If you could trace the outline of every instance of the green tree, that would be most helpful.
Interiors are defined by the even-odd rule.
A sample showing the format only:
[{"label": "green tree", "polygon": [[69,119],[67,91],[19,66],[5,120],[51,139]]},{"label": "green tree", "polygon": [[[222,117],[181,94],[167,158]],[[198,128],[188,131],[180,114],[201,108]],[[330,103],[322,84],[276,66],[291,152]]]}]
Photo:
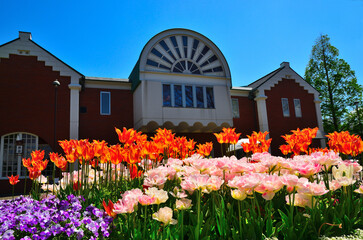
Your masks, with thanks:
[{"label": "green tree", "polygon": [[320,92],[320,97],[322,101],[321,106],[324,128],[325,132],[330,132],[348,130],[348,131],[352,130],[347,128],[352,125],[345,123],[349,114],[354,108],[354,102],[362,100],[362,86],[358,84],[355,76],[355,72],[351,69],[349,65],[345,60],[338,58],[339,54],[339,50],[330,44],[330,38],[326,35],[321,35],[316,41],[315,45],[313,46],[310,59],[305,71],[305,78],[314,88]]},{"label": "green tree", "polygon": [[355,109],[349,112],[342,127],[343,127],[344,130],[349,130],[350,133],[362,136],[363,132],[363,127],[362,118],[363,108],[361,107],[358,108],[360,109]]}]

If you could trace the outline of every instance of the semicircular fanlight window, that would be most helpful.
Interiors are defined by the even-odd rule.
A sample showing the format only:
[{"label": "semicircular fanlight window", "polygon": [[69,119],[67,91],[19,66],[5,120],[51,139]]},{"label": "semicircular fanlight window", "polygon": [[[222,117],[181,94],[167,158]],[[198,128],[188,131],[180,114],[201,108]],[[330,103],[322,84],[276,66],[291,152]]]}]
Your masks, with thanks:
[{"label": "semicircular fanlight window", "polygon": [[163,39],[156,44],[149,53],[146,62],[146,68],[149,70],[188,74],[197,74],[217,76],[223,76],[224,74],[223,68],[221,62],[211,49],[201,41],[190,36],[175,35],[177,36],[171,36]]}]

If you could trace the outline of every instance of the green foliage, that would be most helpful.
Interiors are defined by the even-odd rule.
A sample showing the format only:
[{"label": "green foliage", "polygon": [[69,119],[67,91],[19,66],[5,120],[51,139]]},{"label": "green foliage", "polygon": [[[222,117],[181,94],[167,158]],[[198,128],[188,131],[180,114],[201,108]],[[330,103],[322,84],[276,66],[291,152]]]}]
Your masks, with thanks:
[{"label": "green foliage", "polygon": [[313,46],[310,59],[305,71],[305,78],[307,82],[311,84],[314,88],[320,92],[320,97],[322,101],[321,105],[321,109],[324,125],[324,131],[329,132],[351,130],[350,126],[345,123],[349,113],[354,107],[354,101],[362,101],[362,86],[357,83],[357,79],[354,72],[345,60],[338,58],[339,54],[339,50],[330,44],[330,38],[326,35],[321,35],[316,41],[315,45]]}]

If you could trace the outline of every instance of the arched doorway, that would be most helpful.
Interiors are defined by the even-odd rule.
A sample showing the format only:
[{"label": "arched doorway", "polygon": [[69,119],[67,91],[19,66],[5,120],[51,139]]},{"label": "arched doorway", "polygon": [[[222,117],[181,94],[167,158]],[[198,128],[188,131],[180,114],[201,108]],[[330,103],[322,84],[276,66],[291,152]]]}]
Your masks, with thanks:
[{"label": "arched doorway", "polygon": [[22,164],[22,158],[30,158],[31,151],[38,149],[38,136],[28,133],[20,132],[15,133],[11,133],[6,135],[1,136],[0,157],[0,177],[5,178],[12,175],[18,175],[23,178],[26,174],[26,170]]}]

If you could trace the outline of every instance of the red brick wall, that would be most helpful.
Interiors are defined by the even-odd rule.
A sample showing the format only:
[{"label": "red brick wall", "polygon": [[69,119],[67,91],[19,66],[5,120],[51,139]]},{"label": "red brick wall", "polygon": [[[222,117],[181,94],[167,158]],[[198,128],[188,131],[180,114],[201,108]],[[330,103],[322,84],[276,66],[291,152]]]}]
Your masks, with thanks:
[{"label": "red brick wall", "polygon": [[[96,139],[97,140],[104,140],[110,144],[114,144],[118,143],[118,138],[116,133],[114,127],[121,129],[124,127],[129,128],[133,128],[133,96],[131,90],[103,89],[86,88],[80,92],[80,107],[86,107],[88,112],[79,114],[79,138],[82,139],[87,138],[90,140]],[[100,92],[102,91],[111,92],[111,115],[100,115]]]},{"label": "red brick wall", "polygon": [[[53,148],[54,134],[54,110],[55,90],[52,82],[57,79],[61,84],[58,89],[57,124],[57,139],[69,139],[70,99],[70,91],[68,87],[70,83],[70,77],[60,76],[59,71],[54,71],[42,61],[38,61],[36,56],[30,56],[10,55],[9,59],[5,58],[0,58],[0,109],[1,113],[0,122],[0,136],[14,132],[26,132],[34,134],[38,136],[46,142]],[[56,151],[61,152],[60,148],[56,148]]]},{"label": "red brick wall", "polygon": [[237,133],[241,133],[241,137],[244,138],[248,135],[252,134],[253,131],[258,131],[259,129],[257,113],[256,104],[255,106],[255,101],[253,100],[248,99],[248,97],[235,97],[235,96],[231,98],[233,99],[234,98],[238,99],[239,107],[239,118],[233,118],[233,127],[237,129],[236,130]]},{"label": "red brick wall", "polygon": [[[318,126],[314,99],[314,95],[309,93],[302,87],[292,79],[283,79],[280,82],[269,90],[265,91],[265,95],[267,96],[266,102],[270,135],[273,140],[271,146],[272,154],[277,155],[282,155],[278,148],[281,144],[285,144],[285,142],[281,135],[290,134],[290,131],[298,128],[302,129],[308,127],[313,128]],[[283,117],[281,98],[287,98],[289,103],[290,117]],[[295,115],[295,111],[293,99],[300,99],[302,117],[298,119]]]}]

